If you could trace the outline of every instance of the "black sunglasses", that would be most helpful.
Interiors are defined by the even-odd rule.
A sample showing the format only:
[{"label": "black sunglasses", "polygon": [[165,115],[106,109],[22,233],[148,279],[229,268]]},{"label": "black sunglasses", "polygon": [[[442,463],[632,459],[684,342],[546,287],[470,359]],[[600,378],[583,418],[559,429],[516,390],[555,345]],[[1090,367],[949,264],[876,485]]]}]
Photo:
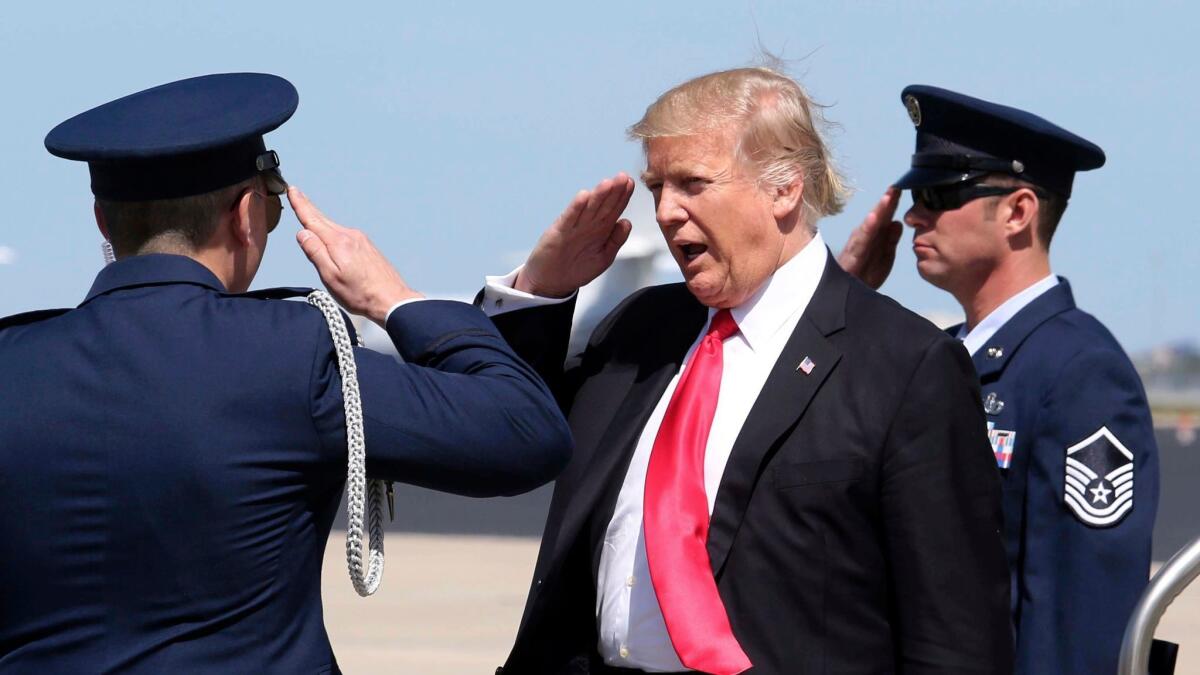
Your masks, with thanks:
[{"label": "black sunglasses", "polygon": [[990,196],[1007,195],[1024,188],[1021,186],[999,186],[963,183],[944,186],[911,189],[913,202],[931,211],[940,211],[955,210],[975,199]]}]

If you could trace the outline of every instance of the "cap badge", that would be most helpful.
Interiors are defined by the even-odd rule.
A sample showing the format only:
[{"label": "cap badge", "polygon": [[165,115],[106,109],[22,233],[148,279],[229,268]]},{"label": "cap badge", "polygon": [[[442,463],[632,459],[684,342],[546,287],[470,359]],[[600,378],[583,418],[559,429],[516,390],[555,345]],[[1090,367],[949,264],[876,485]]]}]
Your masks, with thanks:
[{"label": "cap badge", "polygon": [[910,94],[905,97],[905,105],[909,116],[915,127],[919,127],[922,120],[922,116],[919,103],[916,97]]},{"label": "cap badge", "polygon": [[1024,164],[1018,160],[1012,160],[1012,169],[1014,173],[1019,174],[1024,172],[1025,168]]}]

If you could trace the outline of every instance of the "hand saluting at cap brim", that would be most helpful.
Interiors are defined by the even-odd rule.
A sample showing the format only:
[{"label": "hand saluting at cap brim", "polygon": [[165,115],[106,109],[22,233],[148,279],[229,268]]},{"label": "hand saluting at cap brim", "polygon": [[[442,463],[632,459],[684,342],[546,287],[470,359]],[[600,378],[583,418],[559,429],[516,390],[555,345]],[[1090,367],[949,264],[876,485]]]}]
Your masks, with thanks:
[{"label": "hand saluting at cap brim", "polygon": [[350,312],[364,316],[382,326],[386,320],[388,310],[400,301],[424,297],[410,288],[396,270],[362,231],[342,226],[327,217],[297,188],[292,185],[287,192],[288,199],[303,229],[297,233],[297,241],[332,296]]},{"label": "hand saluting at cap brim", "polygon": [[896,250],[903,228],[900,222],[893,219],[902,191],[891,186],[858,227],[852,232],[838,258],[838,262],[842,268],[876,290],[887,280],[894,263]]}]

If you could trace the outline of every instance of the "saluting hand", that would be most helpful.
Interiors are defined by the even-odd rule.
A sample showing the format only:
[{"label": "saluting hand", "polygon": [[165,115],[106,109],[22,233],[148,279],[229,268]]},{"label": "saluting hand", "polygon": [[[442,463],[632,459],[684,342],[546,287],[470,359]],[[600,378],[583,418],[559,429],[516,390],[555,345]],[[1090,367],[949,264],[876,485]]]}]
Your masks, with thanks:
[{"label": "saluting hand", "polygon": [[337,224],[317,209],[299,189],[289,186],[287,196],[303,228],[297,235],[297,241],[332,296],[350,312],[364,316],[381,326],[385,324],[387,311],[398,302],[408,299],[425,297],[410,288],[394,268],[363,232]]},{"label": "saluting hand", "polygon": [[563,212],[540,238],[514,283],[515,289],[544,297],[566,297],[596,278],[611,265],[618,251],[628,238],[632,227],[630,221],[618,218],[625,209],[633,192],[635,182],[624,173],[618,173],[615,177],[603,180],[594,189],[580,191]]},{"label": "saluting hand", "polygon": [[872,288],[877,290],[886,280],[894,264],[896,249],[904,228],[894,217],[900,196],[900,190],[890,187],[885,194],[863,221],[851,234],[838,258],[839,266]]}]

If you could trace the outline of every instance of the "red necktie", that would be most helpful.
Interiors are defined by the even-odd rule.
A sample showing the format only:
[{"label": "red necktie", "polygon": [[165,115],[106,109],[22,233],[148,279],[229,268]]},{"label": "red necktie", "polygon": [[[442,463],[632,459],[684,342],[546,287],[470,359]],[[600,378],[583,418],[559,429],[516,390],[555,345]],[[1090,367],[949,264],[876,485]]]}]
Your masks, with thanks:
[{"label": "red necktie", "polygon": [[734,635],[718,591],[706,549],[709,515],[704,476],[705,450],[718,399],[723,365],[723,341],[739,330],[728,310],[722,309],[713,316],[709,329],[687,365],[672,396],[652,448],[645,485],[644,506],[645,545],[651,579],[673,647],[683,665],[690,669],[716,675],[737,675],[752,665]]}]

